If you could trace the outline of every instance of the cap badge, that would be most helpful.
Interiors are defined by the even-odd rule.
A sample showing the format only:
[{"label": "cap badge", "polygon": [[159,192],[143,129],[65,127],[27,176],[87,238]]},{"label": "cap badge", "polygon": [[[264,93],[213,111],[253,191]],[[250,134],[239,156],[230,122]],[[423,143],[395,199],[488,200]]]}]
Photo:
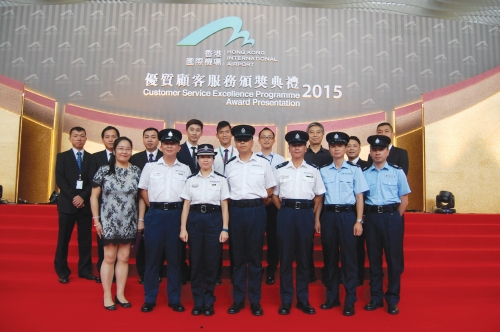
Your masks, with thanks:
[{"label": "cap badge", "polygon": [[375,141],[376,144],[379,144],[380,142],[381,141],[377,138]]},{"label": "cap badge", "polygon": [[169,137],[172,137],[173,135],[171,131],[169,131],[168,134]]},{"label": "cap badge", "polygon": [[246,132],[245,128],[242,128],[241,131],[241,133],[245,133]]},{"label": "cap badge", "polygon": [[300,135],[297,133],[295,137],[296,139],[300,139]]},{"label": "cap badge", "polygon": [[338,139],[338,134],[335,134],[334,138],[337,139]]}]

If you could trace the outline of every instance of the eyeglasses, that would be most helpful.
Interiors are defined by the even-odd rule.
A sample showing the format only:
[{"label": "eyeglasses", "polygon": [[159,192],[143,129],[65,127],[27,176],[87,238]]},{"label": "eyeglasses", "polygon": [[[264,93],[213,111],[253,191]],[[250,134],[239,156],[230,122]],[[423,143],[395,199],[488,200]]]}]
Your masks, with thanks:
[{"label": "eyeglasses", "polygon": [[272,136],[261,136],[260,139],[265,140],[274,140],[274,137]]},{"label": "eyeglasses", "polygon": [[129,152],[133,150],[130,148],[117,148],[116,151],[121,152]]}]

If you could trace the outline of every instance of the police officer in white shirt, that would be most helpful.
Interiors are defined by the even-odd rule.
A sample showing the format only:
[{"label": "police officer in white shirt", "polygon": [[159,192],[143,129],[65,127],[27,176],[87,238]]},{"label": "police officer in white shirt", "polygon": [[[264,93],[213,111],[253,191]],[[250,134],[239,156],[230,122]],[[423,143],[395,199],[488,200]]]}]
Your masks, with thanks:
[{"label": "police officer in white shirt", "polygon": [[181,260],[181,242],[178,237],[180,227],[182,207],[181,194],[186,180],[191,173],[188,166],[178,161],[176,156],[180,148],[180,143],[182,135],[177,129],[165,129],[160,132],[161,149],[164,157],[155,162],[147,163],[142,171],[139,185],[141,197],[149,208],[144,219],[144,235],[146,250],[146,267],[144,279],[145,301],[141,310],[148,313],[154,309],[159,288],[158,272],[160,267],[159,263],[162,253],[165,252],[168,266],[167,273],[167,284],[168,306],[179,313],[185,310],[179,299],[182,285],[180,268]]},{"label": "police officer in white shirt", "polygon": [[229,314],[237,314],[244,306],[248,278],[248,295],[253,315],[260,316],[264,313],[260,304],[261,296],[262,256],[264,236],[266,225],[266,212],[264,206],[270,199],[273,187],[276,185],[270,164],[266,159],[258,156],[252,152],[253,140],[255,128],[248,125],[239,125],[232,128],[232,135],[234,136],[239,155],[232,158],[226,165],[225,174],[229,182],[231,200],[230,211],[231,226],[229,230],[230,247],[233,251],[233,271],[234,275],[233,296],[234,302],[228,310]]},{"label": "police officer in white shirt", "polygon": [[191,269],[191,286],[194,302],[193,315],[201,315],[210,316],[214,314],[214,309],[213,305],[216,299],[214,293],[218,271],[218,263],[222,249],[221,244],[228,239],[228,224],[229,220],[228,207],[229,190],[226,178],[222,175],[212,170],[213,163],[217,153],[210,144],[203,144],[198,147],[197,160],[200,167],[199,172],[190,176],[186,182],[181,197],[185,200],[181,220],[181,228],[180,237],[182,241],[189,242]]},{"label": "police officer in white shirt", "polygon": [[292,265],[295,257],[297,264],[296,276],[297,308],[308,314],[314,314],[315,310],[309,303],[308,292],[310,251],[313,243],[315,219],[319,219],[316,210],[323,198],[322,196],[326,191],[317,167],[309,164],[304,160],[304,156],[309,135],[303,131],[291,131],[284,136],[289,145],[289,151],[292,159],[277,166],[274,171],[277,184],[274,190],[273,201],[279,209],[277,220],[277,228],[280,262],[280,294],[282,303],[277,313],[284,315],[289,314],[293,297],[293,269]]}]

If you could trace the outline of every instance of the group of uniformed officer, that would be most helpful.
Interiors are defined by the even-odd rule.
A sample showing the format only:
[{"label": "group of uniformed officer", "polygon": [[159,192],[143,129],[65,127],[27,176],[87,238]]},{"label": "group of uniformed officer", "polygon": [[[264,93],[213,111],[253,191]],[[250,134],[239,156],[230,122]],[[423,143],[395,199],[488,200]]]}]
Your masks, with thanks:
[{"label": "group of uniformed officer", "polygon": [[314,231],[321,234],[325,265],[323,281],[327,288],[326,301],[319,308],[326,310],[340,305],[339,284],[342,279],[346,292],[343,315],[353,316],[358,274],[357,251],[357,238],[365,231],[370,270],[371,299],[364,310],[374,310],[383,306],[383,288],[382,251],[387,259],[389,283],[385,296],[389,314],[397,314],[402,270],[402,250],[403,230],[401,218],[408,203],[409,188],[405,174],[398,166],[388,164],[386,160],[389,153],[390,137],[375,135],[368,138],[373,164],[362,171],[361,167],[343,159],[350,136],[341,132],[331,132],[326,137],[333,162],[319,167],[304,161],[309,135],[303,131],[291,131],[285,135],[291,159],[272,168],[266,157],[252,152],[255,128],[248,125],[238,125],[230,129],[239,153],[226,161],[223,175],[213,171],[214,158],[217,153],[211,144],[200,144],[197,151],[198,171],[192,174],[187,166],[176,159],[182,134],[176,129],[164,129],[159,133],[163,158],[145,165],[139,184],[141,196],[149,208],[145,216],[146,269],[144,278],[145,300],[141,310],[147,312],[153,310],[157,299],[159,262],[163,251],[168,263],[168,305],[175,311],[185,311],[180,299],[181,283],[181,265],[179,237],[189,243],[191,263],[191,283],[194,302],[193,315],[214,315],[214,291],[217,280],[221,243],[228,239],[232,251],[233,283],[233,302],[227,312],[234,315],[244,308],[247,292],[252,314],[258,317],[264,313],[261,304],[262,257],[266,222],[266,205],[272,202],[278,210],[276,228],[279,252],[281,305],[277,313],[285,315],[290,313],[293,296],[292,262],[296,259],[296,286],[297,308],[308,314],[316,313],[309,303],[308,288],[310,277],[309,268]]}]

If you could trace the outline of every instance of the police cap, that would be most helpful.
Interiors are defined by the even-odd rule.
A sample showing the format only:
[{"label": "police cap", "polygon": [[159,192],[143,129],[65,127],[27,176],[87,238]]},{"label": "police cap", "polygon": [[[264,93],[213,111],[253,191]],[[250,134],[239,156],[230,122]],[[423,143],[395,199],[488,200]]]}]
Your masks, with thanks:
[{"label": "police cap", "polygon": [[182,138],[182,133],[179,131],[175,129],[170,128],[168,129],[164,129],[159,132],[160,141],[163,142],[173,142],[180,143],[180,142]]},{"label": "police cap", "polygon": [[349,141],[349,135],[343,132],[331,132],[326,135],[326,140],[328,143],[329,144],[340,144],[347,145]]},{"label": "police cap", "polygon": [[214,149],[213,145],[209,144],[202,144],[198,146],[198,149],[196,155],[199,156],[213,156],[217,155],[217,152],[214,151]]},{"label": "police cap", "polygon": [[245,140],[252,139],[255,133],[255,129],[253,126],[247,125],[239,125],[232,127],[231,132],[235,140]]},{"label": "police cap", "polygon": [[367,138],[367,142],[369,143],[371,148],[384,148],[388,147],[391,143],[391,139],[389,137],[382,135],[372,135]]},{"label": "police cap", "polygon": [[296,131],[292,131],[288,132],[285,136],[285,139],[288,143],[290,145],[296,145],[301,144],[306,145],[306,144],[309,139],[309,134],[303,131],[295,130]]}]

